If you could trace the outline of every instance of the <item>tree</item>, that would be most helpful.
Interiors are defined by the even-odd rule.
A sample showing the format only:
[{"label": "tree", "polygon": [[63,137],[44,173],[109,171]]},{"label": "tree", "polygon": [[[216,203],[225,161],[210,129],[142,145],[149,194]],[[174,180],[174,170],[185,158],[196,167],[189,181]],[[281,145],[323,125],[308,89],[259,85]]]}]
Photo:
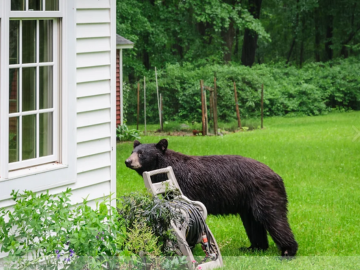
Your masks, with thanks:
[{"label": "tree", "polygon": [[[257,45],[258,35],[254,30],[247,28],[245,30],[242,50],[242,54],[241,61],[243,65],[251,67],[255,61],[255,57]],[[261,6],[262,0],[248,0],[249,6],[249,10],[250,14],[255,18],[253,19],[259,19],[260,17]]]}]

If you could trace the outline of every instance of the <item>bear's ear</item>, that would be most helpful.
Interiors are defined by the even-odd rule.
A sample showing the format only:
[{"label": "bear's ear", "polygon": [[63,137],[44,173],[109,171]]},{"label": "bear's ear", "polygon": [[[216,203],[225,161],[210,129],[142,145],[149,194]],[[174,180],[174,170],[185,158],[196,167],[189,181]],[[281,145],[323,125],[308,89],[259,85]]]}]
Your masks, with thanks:
[{"label": "bear's ear", "polygon": [[137,140],[135,140],[133,146],[135,149],[138,145],[142,144]]},{"label": "bear's ear", "polygon": [[161,139],[157,145],[156,143],[156,147],[164,153],[165,153],[165,152],[167,149],[168,145],[168,141],[166,139],[162,139],[162,141]]}]

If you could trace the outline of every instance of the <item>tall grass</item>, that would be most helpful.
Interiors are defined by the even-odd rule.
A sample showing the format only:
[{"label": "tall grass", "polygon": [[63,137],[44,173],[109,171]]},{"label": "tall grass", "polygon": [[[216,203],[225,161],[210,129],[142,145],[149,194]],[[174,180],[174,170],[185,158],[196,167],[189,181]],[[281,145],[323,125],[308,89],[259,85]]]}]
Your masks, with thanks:
[{"label": "tall grass", "polygon": [[[167,137],[170,149],[190,155],[212,155],[223,154],[240,155],[256,159],[268,165],[284,179],[289,201],[289,218],[291,227],[299,244],[298,259],[290,262],[282,262],[264,259],[268,256],[278,256],[279,252],[269,236],[270,249],[265,252],[254,254],[262,256],[258,259],[259,267],[251,268],[252,253],[240,251],[239,247],[250,245],[239,216],[209,216],[207,223],[214,234],[224,257],[229,256],[227,266],[232,269],[279,269],[289,267],[304,269],[311,266],[325,268],[338,261],[336,268],[350,269],[349,265],[353,265],[360,269],[360,131],[360,112],[350,112],[341,114],[330,114],[326,116],[286,118],[275,117],[265,119],[265,129],[231,134],[220,137],[202,137],[198,136],[182,137]],[[117,196],[136,190],[145,190],[142,178],[133,171],[125,167],[124,162],[132,150],[132,143],[123,143],[118,145]],[[155,143],[163,137],[149,136],[142,138],[141,143]],[[314,261],[299,256],[328,256]],[[246,260],[241,258],[235,259],[230,256],[246,256]],[[333,256],[357,256],[352,259]],[[197,248],[194,253],[201,255],[201,251]],[[270,268],[261,268],[266,264]]]}]

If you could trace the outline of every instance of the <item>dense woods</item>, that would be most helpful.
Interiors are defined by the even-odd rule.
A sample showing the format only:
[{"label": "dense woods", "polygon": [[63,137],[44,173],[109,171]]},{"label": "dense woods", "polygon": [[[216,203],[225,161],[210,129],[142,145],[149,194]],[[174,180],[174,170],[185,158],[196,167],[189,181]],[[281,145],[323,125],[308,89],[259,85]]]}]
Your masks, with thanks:
[{"label": "dense woods", "polygon": [[[336,80],[328,86],[334,91],[349,92],[344,98],[352,100],[344,102],[337,96],[333,101],[326,99],[320,100],[328,110],[335,107],[359,109],[360,96],[356,74],[334,74],[333,69],[334,65],[345,65],[350,72],[358,62],[360,53],[360,2],[356,0],[164,0],[117,0],[117,13],[118,19],[117,32],[135,43],[134,49],[125,52],[124,67],[125,80],[130,88],[129,99],[127,103],[129,112],[134,104],[131,97],[135,91],[135,84],[145,76],[153,77],[154,66],[159,70],[160,87],[164,93],[165,104],[180,108],[181,104],[172,98],[180,99],[176,92],[183,97],[189,89],[173,85],[169,85],[169,81],[187,80],[194,80],[178,83],[197,85],[200,77],[194,76],[193,70],[208,70],[212,74],[202,74],[202,78],[214,76],[217,72],[218,80],[232,80],[244,83],[243,91],[251,85],[254,96],[259,86],[253,83],[247,84],[244,78],[245,74],[252,74],[253,78],[260,75],[255,71],[261,69],[269,72],[255,80],[270,86],[271,82],[263,80],[268,77],[280,84],[288,84],[287,80],[293,80],[292,85],[304,87],[304,82],[323,98],[331,89],[319,85],[325,85],[327,80]],[[301,80],[301,74],[311,73],[312,67],[322,71],[322,80],[315,73],[312,82]],[[245,105],[253,102],[241,91],[241,85],[238,92]],[[168,70],[182,70],[182,76],[175,75]],[[268,114],[287,114],[290,109],[284,108],[281,112]],[[234,69],[236,74],[229,76],[227,69]],[[275,69],[282,81],[272,75]],[[350,85],[352,89],[344,89],[344,85]],[[268,107],[269,110],[274,112],[278,109]],[[190,69],[192,75],[184,75]],[[197,102],[189,98],[188,103]],[[308,110],[305,114],[315,114]],[[276,90],[268,87],[269,92]],[[150,85],[154,78],[149,78]],[[321,108],[315,112],[321,113]],[[338,88],[332,89],[342,83]]]}]

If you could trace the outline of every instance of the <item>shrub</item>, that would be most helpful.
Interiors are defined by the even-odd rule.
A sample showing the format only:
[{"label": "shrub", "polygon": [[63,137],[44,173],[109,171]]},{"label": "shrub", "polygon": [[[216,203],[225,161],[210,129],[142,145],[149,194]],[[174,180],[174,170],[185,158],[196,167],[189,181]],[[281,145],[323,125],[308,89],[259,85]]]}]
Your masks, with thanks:
[{"label": "shrub", "polygon": [[[325,114],[333,109],[356,110],[360,109],[360,78],[358,74],[360,63],[358,57],[324,63],[309,63],[301,69],[283,64],[256,65],[251,68],[236,64],[222,65],[213,65],[209,64],[199,65],[188,63],[167,65],[165,69],[159,71],[159,86],[164,102],[164,120],[182,122],[186,121],[190,122],[194,121],[201,122],[200,79],[204,80],[204,85],[212,87],[214,83],[214,74],[217,78],[218,120],[226,122],[236,119],[233,82],[237,83],[238,98],[242,118],[255,118],[260,116],[260,93],[261,85],[264,84],[264,116],[305,115],[312,115]],[[147,123],[154,123],[158,121],[158,113],[154,75],[149,73],[147,79]],[[128,105],[127,119],[129,123],[134,123],[136,119],[136,95],[129,95],[125,101]],[[207,99],[209,105],[209,96],[207,92]]]},{"label": "shrub", "polygon": [[[110,197],[104,198],[104,201],[97,203],[94,209],[89,206],[86,199],[77,206],[72,206],[70,202],[71,190],[67,190],[54,196],[48,193],[37,195],[31,191],[25,191],[21,194],[13,191],[11,195],[16,202],[13,211],[0,209],[0,233],[1,251],[8,253],[5,264],[11,269],[117,269],[121,263],[131,263],[134,269],[142,269],[144,265],[142,257],[148,257],[151,264],[154,257],[162,255],[172,255],[175,253],[168,251],[163,254],[164,242],[168,239],[176,241],[169,226],[172,215],[168,214],[168,208],[164,208],[163,213],[159,215],[166,204],[159,199],[148,195],[130,195],[124,198],[123,204],[125,208],[121,211],[110,205]],[[167,269],[168,264],[182,267],[186,261],[175,258],[170,261],[163,259],[155,261],[160,269]],[[136,216],[132,216],[126,209],[130,204],[136,208],[130,208]],[[128,202],[147,202],[132,204]],[[150,205],[156,210],[149,210]],[[122,216],[121,213],[129,213]]]},{"label": "shrub", "polygon": [[135,129],[130,129],[126,126],[128,125],[122,124],[124,125],[119,125],[117,129],[116,130],[116,134],[117,138],[121,141],[132,141],[141,139],[139,135],[139,131]]}]

